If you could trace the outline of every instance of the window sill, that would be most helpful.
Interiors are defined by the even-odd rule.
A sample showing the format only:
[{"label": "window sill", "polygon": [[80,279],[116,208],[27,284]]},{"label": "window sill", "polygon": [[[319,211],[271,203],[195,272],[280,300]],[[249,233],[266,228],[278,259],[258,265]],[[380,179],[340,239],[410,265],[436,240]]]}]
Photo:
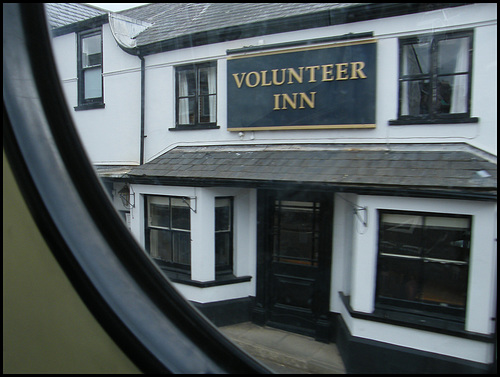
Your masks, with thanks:
[{"label": "window sill", "polygon": [[89,110],[96,109],[101,109],[105,108],[105,104],[103,103],[90,103],[88,104],[84,104],[74,107],[74,110],[77,111]]},{"label": "window sill", "polygon": [[172,282],[177,283],[203,288],[233,284],[245,282],[249,282],[252,278],[251,276],[247,276],[237,277],[231,274],[229,275],[216,276],[216,280],[203,282],[194,280],[191,280],[190,276],[186,274],[177,273],[162,267],[162,270]]},{"label": "window sill", "polygon": [[401,119],[389,120],[387,124],[396,126],[401,125],[417,125],[440,124],[461,124],[478,123],[480,118],[474,117],[468,117],[466,118],[450,118],[428,119]]},{"label": "window sill", "polygon": [[384,309],[375,309],[373,313],[367,313],[355,311],[350,307],[350,296],[345,296],[342,292],[338,292],[342,301],[352,318],[360,319],[400,326],[458,337],[473,340],[485,342],[491,342],[494,338],[493,336],[470,332],[465,330],[463,322],[453,321],[429,316],[410,313],[403,311]]},{"label": "window sill", "polygon": [[220,129],[220,126],[214,125],[209,125],[205,126],[179,126],[167,129],[170,131],[190,131],[199,130],[216,129]]}]

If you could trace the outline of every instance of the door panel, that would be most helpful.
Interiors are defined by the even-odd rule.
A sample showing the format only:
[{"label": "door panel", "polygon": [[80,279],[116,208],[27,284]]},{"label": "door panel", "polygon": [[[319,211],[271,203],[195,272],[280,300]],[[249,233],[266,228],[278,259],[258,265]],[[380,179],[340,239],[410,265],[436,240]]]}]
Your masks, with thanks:
[{"label": "door panel", "polygon": [[308,192],[270,192],[267,202],[267,208],[263,213],[267,216],[268,226],[265,236],[268,240],[267,247],[264,251],[267,255],[265,266],[265,279],[268,283],[267,289],[263,290],[266,296],[267,324],[316,337],[317,323],[320,318],[326,318],[329,307],[329,297],[331,246],[332,202],[328,195]]}]

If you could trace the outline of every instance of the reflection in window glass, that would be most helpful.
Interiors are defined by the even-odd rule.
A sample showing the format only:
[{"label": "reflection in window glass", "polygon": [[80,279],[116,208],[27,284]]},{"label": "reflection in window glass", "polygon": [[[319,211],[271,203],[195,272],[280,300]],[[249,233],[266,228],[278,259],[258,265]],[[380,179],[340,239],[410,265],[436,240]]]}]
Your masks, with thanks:
[{"label": "reflection in window glass", "polygon": [[93,36],[82,38],[82,64],[83,68],[86,68],[102,64],[101,63],[101,35],[93,35]]},{"label": "reflection in window glass", "polygon": [[101,30],[95,29],[93,30],[81,32],[78,36],[78,55],[78,95],[79,105],[87,105],[91,104],[102,103],[103,92],[102,67],[102,37]]},{"label": "reflection in window glass", "polygon": [[85,99],[98,98],[102,97],[102,90],[101,79],[102,71],[100,67],[98,68],[94,68],[88,69],[84,71],[84,95]]},{"label": "reflection in window glass", "polygon": [[277,200],[275,204],[274,227],[274,246],[273,259],[275,262],[299,264],[314,266],[318,266],[319,244],[319,224],[320,220],[319,216],[320,204],[316,202],[281,201]]},{"label": "reflection in window glass", "polygon": [[215,255],[216,273],[232,273],[233,263],[233,198],[215,198]]},{"label": "reflection in window glass", "polygon": [[177,124],[180,126],[199,126],[216,123],[216,76],[217,69],[214,63],[204,63],[202,64],[177,67]]},{"label": "reflection in window glass", "polygon": [[468,276],[468,267],[470,248],[470,239],[471,221],[470,217],[402,214],[390,213],[382,213],[380,218],[378,268],[377,283],[377,303],[382,304],[387,304],[428,311],[439,311],[450,308],[456,310],[453,314],[463,317],[466,303]]},{"label": "reflection in window glass", "polygon": [[419,43],[417,44],[411,44],[403,46],[403,62],[402,71],[403,75],[412,75],[425,74],[429,73],[430,67],[430,43]]},{"label": "reflection in window glass", "polygon": [[469,99],[470,59],[471,33],[463,33],[459,34],[438,34],[426,37],[404,39],[400,40],[401,46],[400,81],[400,116],[406,116],[419,118],[431,118],[445,114],[465,114],[469,112],[468,97]]},{"label": "reflection in window glass", "polygon": [[190,270],[191,258],[190,210],[188,199],[173,197],[166,197],[148,196],[146,199],[146,211],[147,225],[145,230],[146,240],[146,249],[153,258],[159,262],[161,266],[179,268],[186,270]]}]

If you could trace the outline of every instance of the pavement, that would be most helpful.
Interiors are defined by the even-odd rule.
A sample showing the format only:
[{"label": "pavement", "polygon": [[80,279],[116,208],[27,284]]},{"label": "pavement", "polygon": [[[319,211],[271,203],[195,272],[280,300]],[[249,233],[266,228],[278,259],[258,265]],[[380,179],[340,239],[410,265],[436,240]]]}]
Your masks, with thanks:
[{"label": "pavement", "polygon": [[313,338],[265,326],[261,327],[250,322],[245,322],[239,324],[219,327],[220,331],[242,349],[276,373],[283,374],[346,374],[345,368],[336,345],[332,343],[327,344],[317,341]]}]

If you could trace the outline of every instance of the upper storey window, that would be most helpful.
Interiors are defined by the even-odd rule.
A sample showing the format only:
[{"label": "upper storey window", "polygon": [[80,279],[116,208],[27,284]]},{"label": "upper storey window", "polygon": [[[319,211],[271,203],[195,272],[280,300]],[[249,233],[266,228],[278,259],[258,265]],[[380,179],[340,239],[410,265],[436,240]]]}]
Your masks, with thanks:
[{"label": "upper storey window", "polygon": [[470,110],[472,53],[473,36],[472,32],[460,32],[456,33],[436,34],[400,39],[399,103],[398,120],[389,122],[392,124],[474,122],[478,119],[470,119]]},{"label": "upper storey window", "polygon": [[176,106],[177,104],[176,129],[184,130],[189,129],[212,128],[217,128],[216,108],[217,82],[216,62],[210,63],[192,64],[176,68]]},{"label": "upper storey window", "polygon": [[83,32],[78,35],[78,105],[77,110],[100,108],[104,107],[103,96],[103,89],[102,68],[103,64],[102,53],[102,35],[101,28]]}]

